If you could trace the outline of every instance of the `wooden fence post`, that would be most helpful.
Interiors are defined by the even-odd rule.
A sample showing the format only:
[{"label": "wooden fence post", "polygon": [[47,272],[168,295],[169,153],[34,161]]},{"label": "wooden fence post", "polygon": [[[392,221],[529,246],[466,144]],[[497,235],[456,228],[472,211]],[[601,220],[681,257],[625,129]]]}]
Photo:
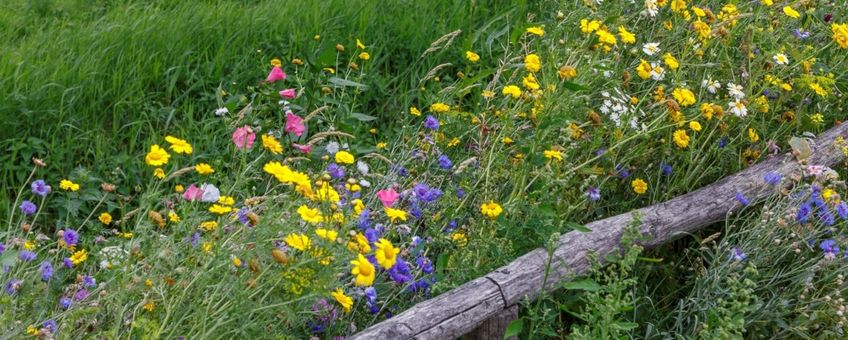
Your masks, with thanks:
[{"label": "wooden fence post", "polygon": [[[510,323],[518,318],[518,305],[512,305],[484,322],[466,336],[467,340],[499,340],[504,339],[505,332]],[[517,339],[516,335],[508,338],[509,340],[513,340]]]}]

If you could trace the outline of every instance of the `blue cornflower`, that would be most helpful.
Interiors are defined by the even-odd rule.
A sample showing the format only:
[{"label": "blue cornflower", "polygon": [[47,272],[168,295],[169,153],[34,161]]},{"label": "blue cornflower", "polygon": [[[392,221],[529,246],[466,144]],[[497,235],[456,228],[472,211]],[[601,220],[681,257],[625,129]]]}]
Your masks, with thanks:
[{"label": "blue cornflower", "polygon": [[84,287],[91,288],[95,288],[97,284],[96,283],[96,279],[91,276],[86,275],[85,277],[84,275],[82,282]]},{"label": "blue cornflower", "polygon": [[51,319],[49,319],[43,323],[43,328],[47,329],[51,334],[55,334],[56,331],[58,326],[55,320]]},{"label": "blue cornflower", "polygon": [[396,263],[390,268],[388,272],[391,279],[396,282],[402,284],[407,282],[413,279],[410,269],[407,263],[402,258],[397,258]]},{"label": "blue cornflower", "polygon": [[819,244],[819,248],[826,254],[824,255],[833,255],[837,254],[841,251],[840,250],[835,240],[831,239],[828,239],[823,241]]},{"label": "blue cornflower", "polygon": [[369,228],[365,230],[364,235],[369,242],[369,243],[373,243],[378,241],[380,234],[376,229],[372,228]]},{"label": "blue cornflower", "polygon": [[41,273],[42,281],[48,281],[52,278],[54,270],[52,265],[47,261],[45,261],[40,264],[40,269]]},{"label": "blue cornflower", "polygon": [[70,308],[72,304],[72,300],[70,298],[62,296],[59,300],[59,304],[61,308],[66,310]]},{"label": "blue cornflower", "polygon": [[20,289],[22,285],[22,281],[17,279],[13,279],[6,283],[5,290],[8,295],[15,295]]},{"label": "blue cornflower", "polygon": [[23,261],[27,262],[35,260],[36,256],[37,255],[33,252],[28,250],[22,250],[19,256],[19,258]]},{"label": "blue cornflower", "polygon": [[[836,208],[837,215],[842,219],[848,219],[848,203],[847,205],[844,201],[839,203]],[[0,254],[2,254],[1,250]]]},{"label": "blue cornflower", "polygon": [[806,223],[812,211],[812,207],[810,203],[811,202],[806,202],[801,205],[796,215],[796,221],[799,223]]},{"label": "blue cornflower", "polygon": [[447,156],[443,154],[439,156],[438,160],[440,168],[447,170],[451,168],[453,164],[452,163],[448,156]]},{"label": "blue cornflower", "polygon": [[434,267],[431,260],[425,256],[421,256],[417,258],[416,263],[419,269],[426,274],[430,274],[434,272]]},{"label": "blue cornflower", "polygon": [[37,195],[41,197],[46,197],[51,191],[51,187],[43,180],[40,179],[35,181],[31,184],[32,193]]},{"label": "blue cornflower", "polygon": [[5,251],[5,246],[1,241],[0,243],[0,255],[2,255]]},{"label": "blue cornflower", "polygon": [[373,315],[379,313],[379,308],[377,305],[377,293],[375,288],[372,286],[365,289],[366,304],[369,308],[369,312]]},{"label": "blue cornflower", "polygon": [[747,254],[743,252],[737,247],[733,247],[731,250],[730,259],[732,260],[741,262],[747,258]]},{"label": "blue cornflower", "polygon": [[462,199],[465,195],[465,191],[463,189],[459,188],[458,188],[456,193],[457,197],[457,198]]},{"label": "blue cornflower", "polygon": [[793,35],[798,39],[803,40],[807,39],[810,35],[810,32],[808,31],[804,31],[804,30],[800,28],[797,28],[793,30]]},{"label": "blue cornflower", "polygon": [[779,184],[782,178],[782,176],[778,173],[774,171],[773,171],[766,173],[763,178],[766,183],[770,185],[775,185]]},{"label": "blue cornflower", "polygon": [[436,130],[440,127],[440,123],[438,119],[431,115],[428,115],[425,119],[424,123],[424,127],[431,130]]},{"label": "blue cornflower", "polygon": [[71,259],[67,257],[66,256],[63,260],[63,265],[67,268],[71,269],[74,267],[73,263]]},{"label": "blue cornflower", "polygon": [[343,167],[339,166],[336,163],[332,162],[327,166],[327,172],[329,173],[332,178],[339,179],[345,177],[345,171]]},{"label": "blue cornflower", "polygon": [[586,192],[587,197],[592,201],[596,201],[600,200],[601,196],[600,191],[598,188],[594,187],[589,187]]},{"label": "blue cornflower", "polygon": [[28,200],[24,200],[20,205],[19,207],[22,213],[26,215],[31,215],[35,213],[37,209],[37,206],[32,202]]},{"label": "blue cornflower", "polygon": [[725,137],[721,137],[723,138],[720,138],[718,147],[721,148],[723,148],[727,146],[729,142],[727,138]]},{"label": "blue cornflower", "polygon": [[669,176],[672,174],[673,170],[672,166],[668,164],[664,161],[663,160],[660,164],[660,168],[663,176]]},{"label": "blue cornflower", "polygon": [[740,192],[741,193],[736,193],[735,198],[738,202],[744,206],[746,206],[750,204],[750,201]]},{"label": "blue cornflower", "polygon": [[79,240],[79,235],[75,230],[71,229],[64,229],[63,232],[63,240],[68,247],[71,247],[76,246]]},{"label": "blue cornflower", "polygon": [[629,175],[629,170],[625,167],[619,164],[615,166],[615,169],[619,178],[627,178]]},{"label": "blue cornflower", "polygon": [[824,209],[819,210],[819,218],[822,223],[827,226],[831,226],[835,223],[835,219],[833,215],[828,209],[824,208]]}]

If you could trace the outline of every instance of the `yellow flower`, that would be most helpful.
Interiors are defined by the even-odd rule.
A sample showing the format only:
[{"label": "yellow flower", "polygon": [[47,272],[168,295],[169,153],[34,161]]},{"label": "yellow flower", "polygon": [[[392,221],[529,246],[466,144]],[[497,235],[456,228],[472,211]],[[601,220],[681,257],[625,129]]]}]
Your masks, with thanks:
[{"label": "yellow flower", "polygon": [[155,144],[151,146],[150,150],[145,157],[146,164],[153,166],[159,166],[167,164],[170,156],[167,152],[158,145]]},{"label": "yellow flower", "polygon": [[672,95],[678,103],[683,107],[687,107],[692,105],[696,103],[696,99],[694,94],[691,90],[683,88],[676,88],[672,91]]},{"label": "yellow flower", "polygon": [[323,217],[320,211],[316,208],[310,208],[306,205],[301,205],[297,210],[298,213],[303,220],[309,223],[313,224],[317,224],[323,221]]},{"label": "yellow flower", "polygon": [[168,213],[168,218],[170,222],[174,222],[175,223],[180,221],[181,220],[180,217],[175,211],[171,210]]},{"label": "yellow flower", "polygon": [[59,184],[60,189],[68,191],[76,192],[80,189],[80,185],[66,179],[64,179],[60,181],[60,186]]},{"label": "yellow flower", "polygon": [[274,137],[270,135],[264,134],[261,137],[263,147],[273,154],[281,154],[283,150],[282,146],[278,140]]},{"label": "yellow flower", "polygon": [[337,288],[334,292],[331,293],[335,300],[342,306],[345,313],[349,313],[353,304],[353,299],[344,293],[341,288]]},{"label": "yellow flower", "polygon": [[322,228],[319,228],[315,230],[316,235],[327,240],[331,242],[335,242],[338,236],[338,232],[334,230],[330,230]]},{"label": "yellow flower", "polygon": [[451,236],[451,240],[455,242],[457,245],[461,247],[467,245],[468,241],[466,234],[461,232],[454,232]]},{"label": "yellow flower", "polygon": [[353,164],[355,160],[355,158],[353,155],[346,151],[340,151],[335,154],[335,161],[340,164]]},{"label": "yellow flower", "polygon": [[389,218],[391,222],[396,222],[397,220],[406,221],[407,219],[407,214],[404,210],[391,208],[389,207],[385,207],[384,210],[386,214]]},{"label": "yellow flower", "polygon": [[281,60],[277,58],[274,58],[270,60],[270,64],[273,66],[279,67],[282,66],[282,62]]},{"label": "yellow flower", "polygon": [[32,241],[26,241],[23,246],[24,249],[27,250],[31,250],[35,249],[36,246],[35,245]]},{"label": "yellow flower", "polygon": [[639,77],[643,79],[647,79],[650,78],[651,73],[652,69],[651,65],[646,60],[642,59],[641,58],[639,66],[637,68],[637,73]]},{"label": "yellow flower", "polygon": [[810,116],[810,118],[811,122],[816,125],[819,125],[823,123],[824,121],[824,116],[820,113],[816,113]]},{"label": "yellow flower", "polygon": [[365,287],[370,286],[373,284],[375,277],[376,271],[373,265],[360,253],[357,259],[350,262],[353,266],[350,273],[356,277],[355,282],[357,286]]},{"label": "yellow flower", "polygon": [[827,90],[817,83],[810,83],[809,85],[810,89],[811,89],[820,96],[822,97],[826,97],[828,93]]},{"label": "yellow flower", "polygon": [[292,233],[287,236],[284,240],[288,246],[301,251],[304,251],[311,247],[311,241],[307,235],[303,234],[298,234]]},{"label": "yellow flower", "polygon": [[234,255],[232,255],[231,261],[234,266],[238,268],[239,267],[241,267],[242,263],[241,259],[238,257]]},{"label": "yellow flower", "polygon": [[218,204],[214,204],[207,210],[211,213],[219,215],[227,214],[233,210],[233,208],[229,206],[226,206]]},{"label": "yellow flower", "polygon": [[384,238],[380,238],[375,244],[376,249],[375,252],[375,257],[379,265],[385,269],[390,269],[396,263],[397,255],[400,251],[400,249],[393,246],[391,242]]},{"label": "yellow flower", "polygon": [[354,209],[355,214],[358,215],[365,209],[365,205],[361,199],[354,199],[351,203]]},{"label": "yellow flower", "polygon": [[170,149],[179,154],[190,154],[194,151],[192,147],[187,141],[171,136],[166,136],[165,139],[170,145]]},{"label": "yellow flower", "polygon": [[471,62],[474,63],[478,62],[480,60],[480,56],[476,53],[471,51],[466,51],[465,54],[465,58]]},{"label": "yellow flower", "polygon": [[752,128],[748,128],[747,132],[749,140],[752,142],[756,142],[760,140],[760,138],[757,132]]},{"label": "yellow flower", "polygon": [[796,11],[792,8],[790,6],[786,6],[784,7],[783,8],[783,13],[787,16],[791,18],[797,19],[800,17],[800,13]]},{"label": "yellow flower", "polygon": [[73,253],[70,259],[73,265],[75,266],[80,264],[87,260],[88,255],[87,254],[87,250],[83,249]]},{"label": "yellow flower", "polygon": [[688,147],[688,146],[690,139],[685,130],[679,129],[674,132],[673,137],[675,144],[680,148],[684,148]]},{"label": "yellow flower", "polygon": [[314,200],[328,202],[336,203],[340,201],[340,197],[337,191],[328,183],[324,182],[321,187],[317,190],[316,194],[311,198]]},{"label": "yellow flower", "polygon": [[638,194],[643,194],[647,191],[648,187],[648,184],[643,180],[639,178],[636,179],[635,179],[631,182],[631,186],[634,192]]},{"label": "yellow flower", "polygon": [[525,69],[529,72],[533,73],[538,72],[541,68],[541,60],[539,56],[535,54],[528,54],[524,59],[524,61]]},{"label": "yellow flower", "polygon": [[436,102],[438,103],[435,103],[430,106],[430,110],[431,112],[440,113],[448,112],[450,110],[450,106],[446,104],[440,102]]},{"label": "yellow flower", "polygon": [[414,107],[410,107],[409,111],[411,115],[415,116],[419,116],[421,115],[421,111],[418,108],[413,106]]},{"label": "yellow flower", "polygon": [[207,241],[202,244],[202,248],[203,252],[208,254],[212,253],[213,247],[214,247],[212,243]]},{"label": "yellow flower", "polygon": [[508,85],[503,88],[502,93],[502,94],[506,96],[510,96],[513,98],[518,98],[520,97],[522,92],[520,88],[518,86],[512,85]]},{"label": "yellow flower", "polygon": [[679,67],[679,63],[677,59],[671,54],[670,53],[666,53],[663,58],[664,58],[664,62],[671,70],[675,70]]},{"label": "yellow flower", "polygon": [[514,142],[512,138],[508,137],[504,137],[502,140],[502,143],[508,145],[513,143]]},{"label": "yellow flower", "polygon": [[493,201],[490,201],[481,205],[481,213],[485,216],[492,220],[496,219],[502,212],[503,210],[501,206]]},{"label": "yellow flower", "polygon": [[109,225],[112,221],[113,218],[112,217],[108,212],[103,212],[98,216],[98,220],[103,224],[105,225]]},{"label": "yellow flower", "polygon": [[598,38],[598,41],[603,44],[612,45],[616,45],[617,41],[614,35],[605,29],[600,29],[594,32]]},{"label": "yellow flower", "polygon": [[573,78],[577,76],[577,72],[575,68],[571,66],[567,65],[562,65],[558,70],[558,76],[562,79],[568,80]]},{"label": "yellow flower", "polygon": [[545,158],[550,159],[555,159],[559,161],[563,161],[563,157],[562,152],[561,152],[557,150],[550,149],[552,150],[545,150],[543,153]]},{"label": "yellow flower", "polygon": [[528,27],[526,30],[527,33],[533,34],[542,37],[540,36],[544,36],[545,32],[543,28],[539,26],[535,26],[533,27]]},{"label": "yellow flower", "polygon": [[370,54],[367,52],[361,52],[358,56],[359,59],[364,60],[369,60],[370,58]]},{"label": "yellow flower", "polygon": [[524,87],[525,88],[532,91],[532,90],[536,90],[540,88],[540,86],[535,77],[532,73],[531,73],[522,79],[522,83]]},{"label": "yellow flower", "polygon": [[624,44],[631,44],[635,43],[636,39],[635,40],[635,35],[627,30],[624,26],[619,26],[618,29],[619,35],[621,39]]},{"label": "yellow flower", "polygon": [[590,21],[587,19],[581,19],[580,25],[581,29],[582,32],[587,34],[595,31],[600,28],[601,24],[601,22],[597,20],[594,20]]},{"label": "yellow flower", "polygon": [[773,0],[760,0],[760,3],[768,7],[773,5]]},{"label": "yellow flower", "polygon": [[164,179],[165,177],[165,173],[163,169],[161,168],[155,168],[154,171],[153,176],[159,179]]},{"label": "yellow flower", "polygon": [[184,186],[179,184],[175,185],[174,189],[176,193],[182,193],[184,190]]},{"label": "yellow flower", "polygon": [[833,23],[831,27],[832,33],[832,38],[834,42],[836,42],[839,47],[843,49],[848,49],[848,24],[844,23],[840,24]]},{"label": "yellow flower", "polygon": [[355,235],[352,241],[348,242],[347,248],[353,251],[357,251],[361,254],[366,254],[372,251],[368,239],[364,235],[364,234],[360,232]]},{"label": "yellow flower", "polygon": [[235,201],[233,197],[224,195],[221,195],[218,200],[218,203],[223,204],[221,205],[231,206],[235,204]]},{"label": "yellow flower", "polygon": [[687,5],[686,4],[685,0],[672,0],[671,2],[670,9],[674,12],[681,12],[685,10]]},{"label": "yellow flower", "polygon": [[689,128],[694,131],[696,132],[700,132],[702,129],[702,127],[699,122],[695,121],[690,121],[689,124]]},{"label": "yellow flower", "polygon": [[217,229],[218,223],[215,221],[205,221],[200,224],[200,229],[207,231],[213,231]]},{"label": "yellow flower", "polygon": [[199,163],[194,167],[195,171],[199,173],[201,175],[208,175],[214,173],[215,171],[209,164],[205,163]]}]

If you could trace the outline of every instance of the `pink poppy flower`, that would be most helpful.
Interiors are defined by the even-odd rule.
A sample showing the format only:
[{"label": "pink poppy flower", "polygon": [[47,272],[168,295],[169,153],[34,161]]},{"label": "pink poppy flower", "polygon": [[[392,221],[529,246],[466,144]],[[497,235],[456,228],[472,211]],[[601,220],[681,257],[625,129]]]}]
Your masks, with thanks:
[{"label": "pink poppy flower", "polygon": [[302,118],[289,112],[286,113],[285,131],[292,133],[299,137],[302,135],[305,130],[305,126],[303,122]]},{"label": "pink poppy flower", "polygon": [[268,75],[266,79],[267,83],[272,83],[279,80],[285,80],[287,76],[286,75],[284,71],[279,67],[278,66],[274,66]]},{"label": "pink poppy flower", "polygon": [[244,125],[244,126],[237,129],[236,130],[233,135],[233,141],[237,147],[237,148],[241,149],[248,148],[252,148],[253,144],[255,140],[255,134],[252,130],[248,125]]},{"label": "pink poppy flower", "polygon": [[396,202],[399,197],[399,195],[394,189],[390,188],[389,189],[379,190],[376,194],[379,200],[383,203],[384,207],[390,207]]},{"label": "pink poppy flower", "polygon": [[289,89],[281,90],[279,93],[280,96],[287,99],[293,99],[297,96],[296,95],[295,89],[291,88]]},{"label": "pink poppy flower", "polygon": [[292,142],[292,146],[299,150],[299,151],[303,153],[308,154],[311,152],[312,148],[312,146],[310,145],[304,145],[293,143]]},{"label": "pink poppy flower", "polygon": [[193,184],[186,189],[185,190],[183,194],[183,198],[188,201],[193,201],[198,200],[202,197],[203,193],[203,190],[202,190],[195,185]]}]

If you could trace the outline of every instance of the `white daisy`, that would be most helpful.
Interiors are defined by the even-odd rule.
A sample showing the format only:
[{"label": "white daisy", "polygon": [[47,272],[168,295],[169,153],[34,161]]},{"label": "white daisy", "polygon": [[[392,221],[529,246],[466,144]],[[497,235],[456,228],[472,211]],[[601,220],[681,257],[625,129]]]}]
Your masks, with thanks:
[{"label": "white daisy", "polygon": [[779,53],[775,55],[774,54],[773,59],[777,64],[782,65],[786,65],[789,63],[789,59],[788,58],[785,54],[781,53]]},{"label": "white daisy", "polygon": [[721,83],[712,79],[708,75],[708,78],[702,81],[702,87],[706,87],[709,93],[714,94],[718,91],[717,90],[721,88]]},{"label": "white daisy", "polygon": [[738,100],[735,101],[730,103],[729,104],[730,111],[736,116],[739,117],[745,117],[747,114],[747,109],[745,105],[741,102]]},{"label": "white daisy", "polygon": [[655,17],[658,13],[658,8],[656,0],[645,0],[644,4],[647,14],[651,17]]},{"label": "white daisy", "polygon": [[659,43],[647,43],[643,45],[642,50],[645,53],[650,56],[652,56],[660,52],[661,50],[659,47]]},{"label": "white daisy", "polygon": [[223,116],[228,114],[229,112],[229,111],[226,107],[222,107],[215,110],[215,115],[218,116]]},{"label": "white daisy", "polygon": [[737,101],[743,99],[745,96],[744,90],[742,86],[731,83],[727,83],[727,89],[730,95],[736,99]]},{"label": "white daisy", "polygon": [[660,81],[664,79],[664,68],[659,65],[661,64],[657,63],[651,63],[651,70],[650,74],[652,79],[656,81]]}]

